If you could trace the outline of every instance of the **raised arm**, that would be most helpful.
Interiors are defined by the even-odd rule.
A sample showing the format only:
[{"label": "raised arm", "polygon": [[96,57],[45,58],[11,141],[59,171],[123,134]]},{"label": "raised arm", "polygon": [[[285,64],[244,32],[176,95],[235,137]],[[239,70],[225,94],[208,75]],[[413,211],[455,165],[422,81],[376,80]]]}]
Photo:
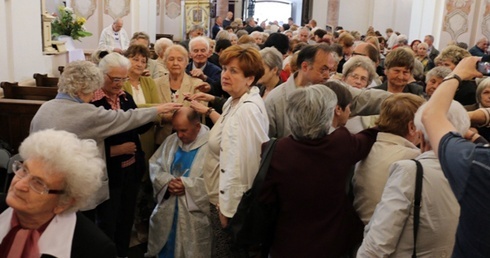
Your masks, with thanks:
[{"label": "raised arm", "polygon": [[476,62],[480,60],[480,57],[466,57],[456,67],[451,74],[447,76],[445,80],[441,84],[434,93],[428,102],[422,117],[422,121],[427,131],[431,145],[436,155],[438,155],[438,148],[441,138],[450,131],[456,131],[453,125],[448,120],[446,115],[456,92],[460,84],[460,80],[470,80],[476,77],[482,77],[482,74],[477,71],[476,66]]}]

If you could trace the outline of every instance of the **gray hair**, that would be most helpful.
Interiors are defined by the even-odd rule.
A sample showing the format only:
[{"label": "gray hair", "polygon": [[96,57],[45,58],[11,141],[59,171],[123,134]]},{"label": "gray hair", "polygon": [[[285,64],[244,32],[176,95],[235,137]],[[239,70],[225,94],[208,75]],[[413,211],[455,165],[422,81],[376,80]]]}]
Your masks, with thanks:
[{"label": "gray hair", "polygon": [[353,56],[344,64],[342,72],[343,76],[346,77],[356,69],[359,67],[365,69],[368,73],[368,80],[367,85],[370,85],[375,77],[376,76],[376,72],[373,61],[369,58],[365,56],[359,56]]},{"label": "gray hair", "polygon": [[163,55],[167,47],[168,47],[174,44],[173,43],[172,40],[171,40],[167,38],[161,38],[157,40],[154,45],[155,52],[159,57]]},{"label": "gray hair", "polygon": [[277,75],[279,75],[282,69],[282,63],[283,59],[282,58],[282,54],[274,47],[268,47],[259,51],[262,57],[263,62],[271,69],[277,68]]},{"label": "gray hair", "polygon": [[125,57],[116,52],[112,52],[104,57],[104,58],[100,60],[99,64],[99,68],[104,74],[108,73],[110,69],[115,68],[124,68],[128,71],[131,66],[131,63],[128,58]]},{"label": "gray hair", "polygon": [[226,30],[221,30],[216,34],[215,41],[221,40],[219,39],[224,39],[231,40],[231,38],[230,33]]},{"label": "gray hair", "polygon": [[436,67],[435,67],[428,72],[427,71],[426,78],[426,83],[428,83],[431,78],[434,77],[444,78],[452,72],[450,68],[442,66],[438,66]]},{"label": "gray hair", "polygon": [[184,56],[185,64],[187,65],[189,61],[189,55],[187,50],[183,46],[176,44],[169,46],[165,51],[164,56],[164,60],[165,64],[166,64],[170,51],[175,50],[179,52]]},{"label": "gray hair", "polygon": [[[463,135],[467,132],[470,127],[470,120],[468,114],[466,110],[459,102],[452,100],[451,104],[448,111],[447,110],[446,116],[449,121],[454,127],[459,134]],[[422,122],[422,115],[427,105],[427,102],[420,106],[415,114],[414,119],[414,123],[417,129],[423,133],[425,142],[429,142],[429,137],[426,130],[424,125]],[[432,147],[437,147],[436,145]]]},{"label": "gray hair", "polygon": [[490,87],[490,77],[488,77],[480,81],[480,82],[477,87],[476,92],[476,100],[478,104],[481,104],[481,95],[484,90],[485,89]]},{"label": "gray hair", "polygon": [[238,39],[245,35],[248,35],[249,34],[248,31],[247,31],[243,29],[239,30],[235,33],[237,35]]},{"label": "gray hair", "polygon": [[297,140],[302,139],[317,139],[327,135],[333,119],[334,114],[334,110],[337,104],[337,98],[335,93],[325,85],[318,84],[295,90],[288,96],[289,104],[286,109],[286,113],[289,119],[289,125],[293,138]]},{"label": "gray hair", "polygon": [[91,62],[87,61],[74,61],[66,65],[63,72],[59,79],[58,88],[58,92],[67,94],[72,97],[76,97],[80,91],[84,94],[90,94],[101,88],[104,81],[103,74],[95,64]]},{"label": "gray hair", "polygon": [[206,45],[206,50],[209,51],[210,46],[209,42],[207,38],[203,36],[197,36],[199,37],[192,38],[189,43],[189,49],[191,53],[193,49],[195,43],[200,42]]},{"label": "gray hair", "polygon": [[422,63],[417,59],[414,59],[414,64],[412,72],[413,77],[418,81],[422,81],[424,78],[424,67]]},{"label": "gray hair", "polygon": [[74,204],[62,213],[70,213],[85,208],[93,199],[96,193],[102,185],[102,179],[104,174],[105,162],[101,157],[95,141],[91,139],[79,139],[75,134],[64,131],[60,131],[49,129],[33,133],[24,140],[19,149],[19,153],[23,160],[38,159],[42,161],[44,168],[50,176],[57,176],[61,175],[64,179],[64,189],[65,193],[60,196],[60,203],[65,204],[69,204],[71,200],[75,200]]}]

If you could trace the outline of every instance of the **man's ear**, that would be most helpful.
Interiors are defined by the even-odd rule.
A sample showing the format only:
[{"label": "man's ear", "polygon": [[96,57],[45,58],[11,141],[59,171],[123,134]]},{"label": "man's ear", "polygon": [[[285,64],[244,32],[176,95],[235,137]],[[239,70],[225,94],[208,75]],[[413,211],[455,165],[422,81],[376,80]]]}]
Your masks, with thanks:
[{"label": "man's ear", "polygon": [[303,72],[304,70],[304,72],[308,70],[308,66],[309,66],[308,62],[305,61],[301,63],[301,67],[300,67]]},{"label": "man's ear", "polygon": [[342,109],[339,105],[336,105],[335,110],[335,115],[340,116],[341,115],[343,110]]}]

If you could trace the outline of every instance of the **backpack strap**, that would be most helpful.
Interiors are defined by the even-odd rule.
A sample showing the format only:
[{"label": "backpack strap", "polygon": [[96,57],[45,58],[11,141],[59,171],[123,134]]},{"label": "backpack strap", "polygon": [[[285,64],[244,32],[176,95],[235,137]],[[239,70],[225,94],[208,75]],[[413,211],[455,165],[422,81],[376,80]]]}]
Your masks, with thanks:
[{"label": "backpack strap", "polygon": [[412,159],[416,164],[417,168],[416,177],[415,187],[414,204],[413,235],[414,241],[414,245],[413,249],[412,258],[416,258],[416,248],[417,236],[420,219],[420,209],[422,186],[423,172],[423,168],[421,164],[418,160]]}]

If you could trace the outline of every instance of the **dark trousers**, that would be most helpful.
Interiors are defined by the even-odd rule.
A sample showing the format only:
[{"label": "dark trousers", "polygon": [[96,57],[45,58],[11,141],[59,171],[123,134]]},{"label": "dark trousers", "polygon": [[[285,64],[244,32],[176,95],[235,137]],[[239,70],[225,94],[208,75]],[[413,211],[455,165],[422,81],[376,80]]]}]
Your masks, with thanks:
[{"label": "dark trousers", "polygon": [[113,240],[116,245],[118,256],[123,257],[128,256],[128,252],[135,211],[136,201],[137,194],[140,186],[141,175],[144,171],[138,171],[137,166],[134,164],[125,168],[120,168],[119,171],[109,171],[109,189],[110,199],[97,206],[96,211],[96,222],[99,227],[107,236]]}]

